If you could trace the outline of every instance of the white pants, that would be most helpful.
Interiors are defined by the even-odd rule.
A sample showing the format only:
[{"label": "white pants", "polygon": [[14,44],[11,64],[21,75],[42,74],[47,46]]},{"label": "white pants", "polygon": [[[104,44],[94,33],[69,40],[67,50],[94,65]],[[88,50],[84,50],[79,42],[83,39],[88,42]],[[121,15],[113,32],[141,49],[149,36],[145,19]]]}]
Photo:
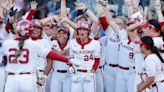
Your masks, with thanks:
[{"label": "white pants", "polygon": [[118,68],[116,79],[116,87],[115,92],[134,92],[134,85],[135,75],[135,71],[133,70],[125,70]]},{"label": "white pants", "polygon": [[[71,92],[95,92],[96,90],[95,76],[92,72],[92,75],[88,74],[88,73],[77,72],[76,74],[72,76],[71,83]],[[85,81],[85,78],[82,76],[88,77],[88,79],[87,77]],[[89,77],[87,76],[89,75]]]},{"label": "white pants", "polygon": [[46,84],[45,92],[50,92],[51,80],[53,70],[51,68],[51,70],[48,75],[47,77]]},{"label": "white pants", "polygon": [[5,82],[6,75],[5,74],[5,69],[2,65],[2,67],[0,67],[0,92],[4,92]]},{"label": "white pants", "polygon": [[5,87],[5,92],[38,92],[37,87],[37,82],[36,75],[32,74],[23,74],[21,75],[8,75]]},{"label": "white pants", "polygon": [[66,73],[61,73],[54,71],[53,71],[51,79],[51,83],[50,92],[70,92],[71,88],[71,83],[70,78],[68,72]]},{"label": "white pants", "polygon": [[116,79],[117,67],[112,67],[108,65],[105,65],[103,73],[104,77],[104,80],[105,92],[115,92],[115,87]]},{"label": "white pants", "polygon": [[104,92],[104,87],[103,74],[102,76],[103,70],[102,69],[98,69],[96,73],[96,92]]}]

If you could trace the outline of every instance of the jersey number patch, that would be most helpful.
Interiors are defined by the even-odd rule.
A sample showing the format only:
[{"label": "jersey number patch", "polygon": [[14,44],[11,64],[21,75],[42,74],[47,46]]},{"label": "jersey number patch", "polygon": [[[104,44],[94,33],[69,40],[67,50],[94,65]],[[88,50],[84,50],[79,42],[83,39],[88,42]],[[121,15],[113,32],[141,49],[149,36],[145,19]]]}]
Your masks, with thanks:
[{"label": "jersey number patch", "polygon": [[20,56],[18,56],[22,58],[18,58],[15,62],[14,60],[16,57],[15,53],[18,51],[18,50],[14,48],[10,48],[9,51],[10,55],[9,53],[9,63],[14,63],[27,64],[29,61],[29,50],[27,49],[22,49],[22,52]]},{"label": "jersey number patch", "polygon": [[93,55],[88,56],[90,55],[85,55],[84,57],[84,61],[94,60],[92,59],[94,59],[93,56]]}]

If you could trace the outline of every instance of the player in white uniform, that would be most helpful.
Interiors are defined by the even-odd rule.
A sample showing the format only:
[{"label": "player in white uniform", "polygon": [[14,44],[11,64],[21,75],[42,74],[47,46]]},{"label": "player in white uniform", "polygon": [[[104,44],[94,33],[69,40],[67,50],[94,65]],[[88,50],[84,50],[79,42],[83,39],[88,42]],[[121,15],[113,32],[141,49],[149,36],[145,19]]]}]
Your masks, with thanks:
[{"label": "player in white uniform", "polygon": [[71,58],[71,60],[60,55],[53,51],[48,50],[41,46],[39,46],[39,44],[29,38],[28,37],[27,33],[29,33],[29,30],[26,30],[29,28],[26,28],[28,24],[22,24],[20,23],[18,31],[19,32],[18,37],[20,37],[13,40],[7,40],[2,44],[2,48],[0,49],[0,53],[2,53],[7,56],[7,64],[5,68],[8,75],[5,87],[5,92],[37,92],[37,88],[36,67],[36,62],[34,61],[37,61],[38,55],[44,57],[44,58],[48,57],[47,58],[59,60],[63,62],[74,62]]},{"label": "player in white uniform", "polygon": [[[53,71],[51,81],[51,85],[50,90],[51,88],[50,92],[70,92],[71,90],[71,84],[70,77],[68,69],[68,64],[61,62],[53,62]],[[69,53],[68,54],[69,50],[69,40],[70,34],[68,28],[64,27],[60,27],[58,30],[57,40],[52,41],[52,45],[54,50],[57,51],[63,55],[68,57]]]},{"label": "player in white uniform", "polygon": [[76,39],[70,41],[70,56],[73,57],[75,61],[81,64],[81,67],[75,66],[74,65],[75,71],[76,69],[75,74],[72,75],[71,80],[71,92],[95,92],[95,73],[97,68],[98,68],[100,60],[100,43],[98,41],[92,40],[93,39],[89,38],[90,30],[91,32],[90,26],[86,21],[82,21],[78,23],[79,28],[78,26],[77,32],[79,37]]},{"label": "player in white uniform", "polygon": [[[46,82],[45,84],[48,75],[51,69],[52,65],[52,63],[50,59],[43,58],[39,56],[38,55],[37,68],[37,72],[38,76],[37,76],[39,80],[40,81],[44,81],[44,83],[39,85],[38,88],[39,86],[39,92],[45,92],[45,90]],[[32,19],[31,26],[32,27],[31,30],[32,28],[31,32],[31,36],[32,40],[36,41],[37,43],[45,48],[50,50],[52,49],[50,44],[48,40],[46,40],[41,37],[42,35],[42,25],[40,21],[41,20],[34,19],[33,21]]]},{"label": "player in white uniform", "polygon": [[142,65],[142,73],[141,78],[142,76],[143,80],[137,87],[137,92],[142,92],[146,89],[144,88],[148,88],[152,91],[150,92],[163,92],[164,90],[164,60],[162,56],[160,55],[159,51],[154,45],[153,39],[152,38],[148,36],[145,36],[141,38],[141,52],[145,55],[143,67]]},{"label": "player in white uniform", "polygon": [[118,32],[115,32],[109,24],[108,24],[105,16],[103,16],[99,18],[101,23],[101,25],[104,31],[105,31],[106,37],[100,38],[100,42],[102,46],[102,48],[106,49],[104,50],[105,51],[101,53],[105,53],[105,64],[103,74],[104,78],[104,82],[105,90],[107,92],[114,92],[115,90],[116,75],[118,66],[118,48],[120,41],[119,37],[117,33]]},{"label": "player in white uniform", "polygon": [[[5,67],[5,62],[3,62],[3,56],[4,55],[0,54],[0,77],[1,75],[0,82],[1,80],[0,87],[0,92],[3,92],[4,91],[5,79],[5,69],[4,65]],[[0,27],[1,25],[0,30],[0,46],[1,46],[3,42],[7,39],[8,35],[7,31],[2,27],[3,23],[2,19],[1,21],[0,19]]]}]

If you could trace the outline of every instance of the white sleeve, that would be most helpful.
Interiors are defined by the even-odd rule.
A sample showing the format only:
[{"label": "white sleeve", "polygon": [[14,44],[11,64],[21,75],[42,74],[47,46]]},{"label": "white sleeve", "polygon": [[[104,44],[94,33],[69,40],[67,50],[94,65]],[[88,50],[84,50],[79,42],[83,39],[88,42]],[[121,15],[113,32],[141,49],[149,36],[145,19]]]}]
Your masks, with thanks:
[{"label": "white sleeve", "polygon": [[119,29],[117,32],[119,37],[121,41],[127,40],[128,38],[128,34],[126,30],[124,29]]},{"label": "white sleeve", "polygon": [[107,41],[108,37],[106,36],[104,36],[100,38],[99,41],[101,46],[106,46],[107,45]]},{"label": "white sleeve", "polygon": [[68,43],[69,47],[69,57],[72,58],[73,58],[74,53],[73,55],[72,45],[71,47],[73,41],[71,40],[69,44]]},{"label": "white sleeve", "polygon": [[38,47],[37,53],[38,51],[38,56],[41,56],[42,58],[46,58],[49,53],[51,50],[44,47],[38,44],[37,45],[37,49]]},{"label": "white sleeve", "polygon": [[6,40],[9,34],[8,34],[6,30],[2,29],[0,29],[0,42],[2,42]]},{"label": "white sleeve", "polygon": [[97,41],[95,41],[95,46],[94,57],[96,58],[100,58],[101,52],[101,47],[99,42]]},{"label": "white sleeve", "polygon": [[156,68],[157,64],[156,65],[156,60],[152,59],[154,58],[150,58],[145,61],[145,66],[148,76],[148,77],[155,76],[156,72]]}]

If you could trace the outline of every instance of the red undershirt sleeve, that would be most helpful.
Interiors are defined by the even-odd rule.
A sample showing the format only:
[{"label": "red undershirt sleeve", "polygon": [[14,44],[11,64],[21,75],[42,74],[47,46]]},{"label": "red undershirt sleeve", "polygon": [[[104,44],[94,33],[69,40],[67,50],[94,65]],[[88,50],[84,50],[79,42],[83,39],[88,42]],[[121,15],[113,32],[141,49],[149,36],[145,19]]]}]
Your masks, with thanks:
[{"label": "red undershirt sleeve", "polygon": [[100,22],[101,25],[104,31],[106,31],[109,25],[109,23],[107,21],[106,17],[104,16],[99,18]]},{"label": "red undershirt sleeve", "polygon": [[96,71],[100,63],[100,58],[95,58],[95,62],[92,68],[92,70],[95,70]]},{"label": "red undershirt sleeve", "polygon": [[55,60],[59,60],[59,61],[67,63],[69,60],[69,58],[67,58],[58,53],[54,51],[50,51],[48,55],[47,54],[47,58]]},{"label": "red undershirt sleeve", "polygon": [[30,21],[31,21],[35,13],[35,10],[31,9],[26,19]]}]

